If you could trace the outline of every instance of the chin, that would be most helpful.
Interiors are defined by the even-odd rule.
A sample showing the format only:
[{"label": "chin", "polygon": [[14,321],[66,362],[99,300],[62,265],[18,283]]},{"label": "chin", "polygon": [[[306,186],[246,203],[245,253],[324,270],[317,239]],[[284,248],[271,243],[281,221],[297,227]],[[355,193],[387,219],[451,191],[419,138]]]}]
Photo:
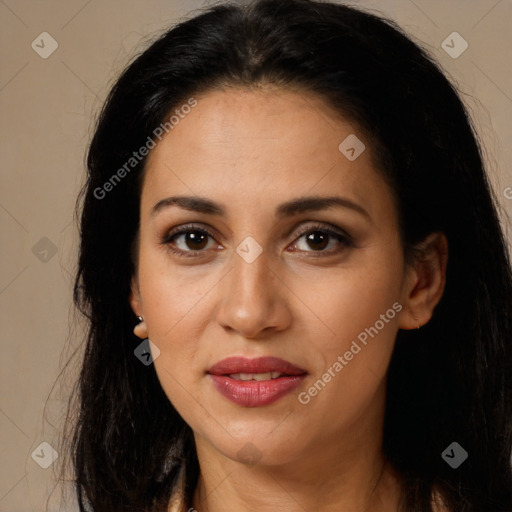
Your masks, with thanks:
[{"label": "chin", "polygon": [[257,465],[276,466],[291,463],[299,457],[301,442],[288,432],[277,433],[278,428],[270,435],[266,432],[252,430],[246,426],[243,432],[231,437],[223,431],[221,435],[222,439],[215,439],[209,438],[208,441],[218,451],[231,460],[249,465]]}]

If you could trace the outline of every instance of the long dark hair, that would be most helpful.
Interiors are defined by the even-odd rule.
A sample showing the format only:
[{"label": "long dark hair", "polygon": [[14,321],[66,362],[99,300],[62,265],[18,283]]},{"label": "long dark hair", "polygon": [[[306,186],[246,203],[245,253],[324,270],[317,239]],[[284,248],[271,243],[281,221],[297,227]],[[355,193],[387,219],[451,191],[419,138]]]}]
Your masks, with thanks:
[{"label": "long dark hair", "polygon": [[[432,490],[438,491],[451,511],[472,512],[512,510],[512,475],[510,458],[512,445],[512,270],[473,125],[456,91],[425,50],[389,20],[343,5],[305,0],[261,0],[245,6],[227,4],[212,7],[166,32],[130,64],[114,85],[101,112],[87,157],[88,179],[77,206],[81,210],[80,253],[74,292],[75,303],[90,322],[84,358],[77,389],[79,404],[71,446],[80,511],[164,511],[180,467],[185,463],[188,501],[197,483],[199,469],[192,432],[171,404],[160,385],[153,365],[145,366],[132,354],[138,342],[132,331],[136,320],[128,302],[131,278],[135,270],[134,245],[138,231],[140,190],[145,158],[127,165],[136,150],[156,139],[155,130],[193,96],[215,88],[267,84],[298,88],[320,97],[365,133],[379,168],[396,194],[405,255],[413,256],[415,244],[434,231],[443,231],[449,242],[446,290],[430,322],[418,331],[399,331],[389,371],[384,436],[384,455],[403,479],[403,511],[431,512]],[[455,470],[440,455],[454,440],[468,452],[468,459]]]}]

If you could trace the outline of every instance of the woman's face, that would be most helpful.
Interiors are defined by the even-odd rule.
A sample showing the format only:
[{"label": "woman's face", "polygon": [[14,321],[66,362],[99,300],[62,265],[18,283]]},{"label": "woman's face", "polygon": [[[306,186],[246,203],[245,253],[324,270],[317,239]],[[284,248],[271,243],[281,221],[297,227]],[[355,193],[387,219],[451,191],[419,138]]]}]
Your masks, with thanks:
[{"label": "woman's face", "polygon": [[[161,351],[154,364],[165,394],[195,433],[196,440],[234,460],[246,457],[270,464],[286,463],[338,445],[340,439],[355,440],[377,435],[382,429],[386,372],[410,289],[410,271],[405,267],[393,194],[372,161],[372,147],[355,125],[337,118],[321,100],[309,94],[272,89],[256,91],[234,89],[210,92],[197,99],[197,104],[153,149],[148,159],[141,198],[138,270],[133,280],[131,302],[134,312],[144,317],[150,339]],[[213,366],[232,356],[252,360],[263,357],[279,358],[294,366],[290,369],[274,361],[234,361],[233,366]]]}]

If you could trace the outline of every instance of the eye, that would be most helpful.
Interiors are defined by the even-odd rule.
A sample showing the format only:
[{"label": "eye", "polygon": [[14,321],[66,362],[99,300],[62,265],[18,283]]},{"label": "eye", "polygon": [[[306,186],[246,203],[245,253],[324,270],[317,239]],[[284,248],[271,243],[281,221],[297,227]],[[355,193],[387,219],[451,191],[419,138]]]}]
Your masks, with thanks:
[{"label": "eye", "polygon": [[342,249],[353,245],[350,236],[344,233],[322,225],[318,225],[316,226],[310,226],[307,231],[303,231],[298,235],[299,241],[295,243],[293,247],[297,247],[299,251],[310,252],[325,252],[331,254],[341,251]]},{"label": "eye", "polygon": [[166,235],[162,241],[171,251],[180,256],[188,257],[197,255],[197,253],[203,252],[207,249],[218,247],[212,234],[203,228],[191,225],[192,226],[183,226],[176,230],[172,231]]},{"label": "eye", "polygon": [[[294,243],[292,251],[296,251],[314,253],[326,253],[330,255],[340,252],[345,248],[353,246],[352,238],[341,230],[336,230],[324,225],[316,225],[314,226],[309,226],[307,230],[303,230],[295,235],[296,242]],[[180,257],[197,257],[204,253],[209,249],[222,248],[216,241],[213,235],[206,229],[193,225],[186,225],[173,230],[164,236],[162,243],[173,253]]]}]

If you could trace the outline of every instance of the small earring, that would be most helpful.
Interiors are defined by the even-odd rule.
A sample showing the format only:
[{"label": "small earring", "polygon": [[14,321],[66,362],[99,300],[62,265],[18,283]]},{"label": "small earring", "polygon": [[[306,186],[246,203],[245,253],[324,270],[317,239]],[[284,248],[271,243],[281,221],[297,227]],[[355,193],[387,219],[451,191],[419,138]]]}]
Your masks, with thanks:
[{"label": "small earring", "polygon": [[144,340],[144,339],[148,338],[147,329],[147,328],[142,316],[137,316],[138,320],[139,320],[139,324],[136,325],[133,330],[134,334],[139,338]]}]

